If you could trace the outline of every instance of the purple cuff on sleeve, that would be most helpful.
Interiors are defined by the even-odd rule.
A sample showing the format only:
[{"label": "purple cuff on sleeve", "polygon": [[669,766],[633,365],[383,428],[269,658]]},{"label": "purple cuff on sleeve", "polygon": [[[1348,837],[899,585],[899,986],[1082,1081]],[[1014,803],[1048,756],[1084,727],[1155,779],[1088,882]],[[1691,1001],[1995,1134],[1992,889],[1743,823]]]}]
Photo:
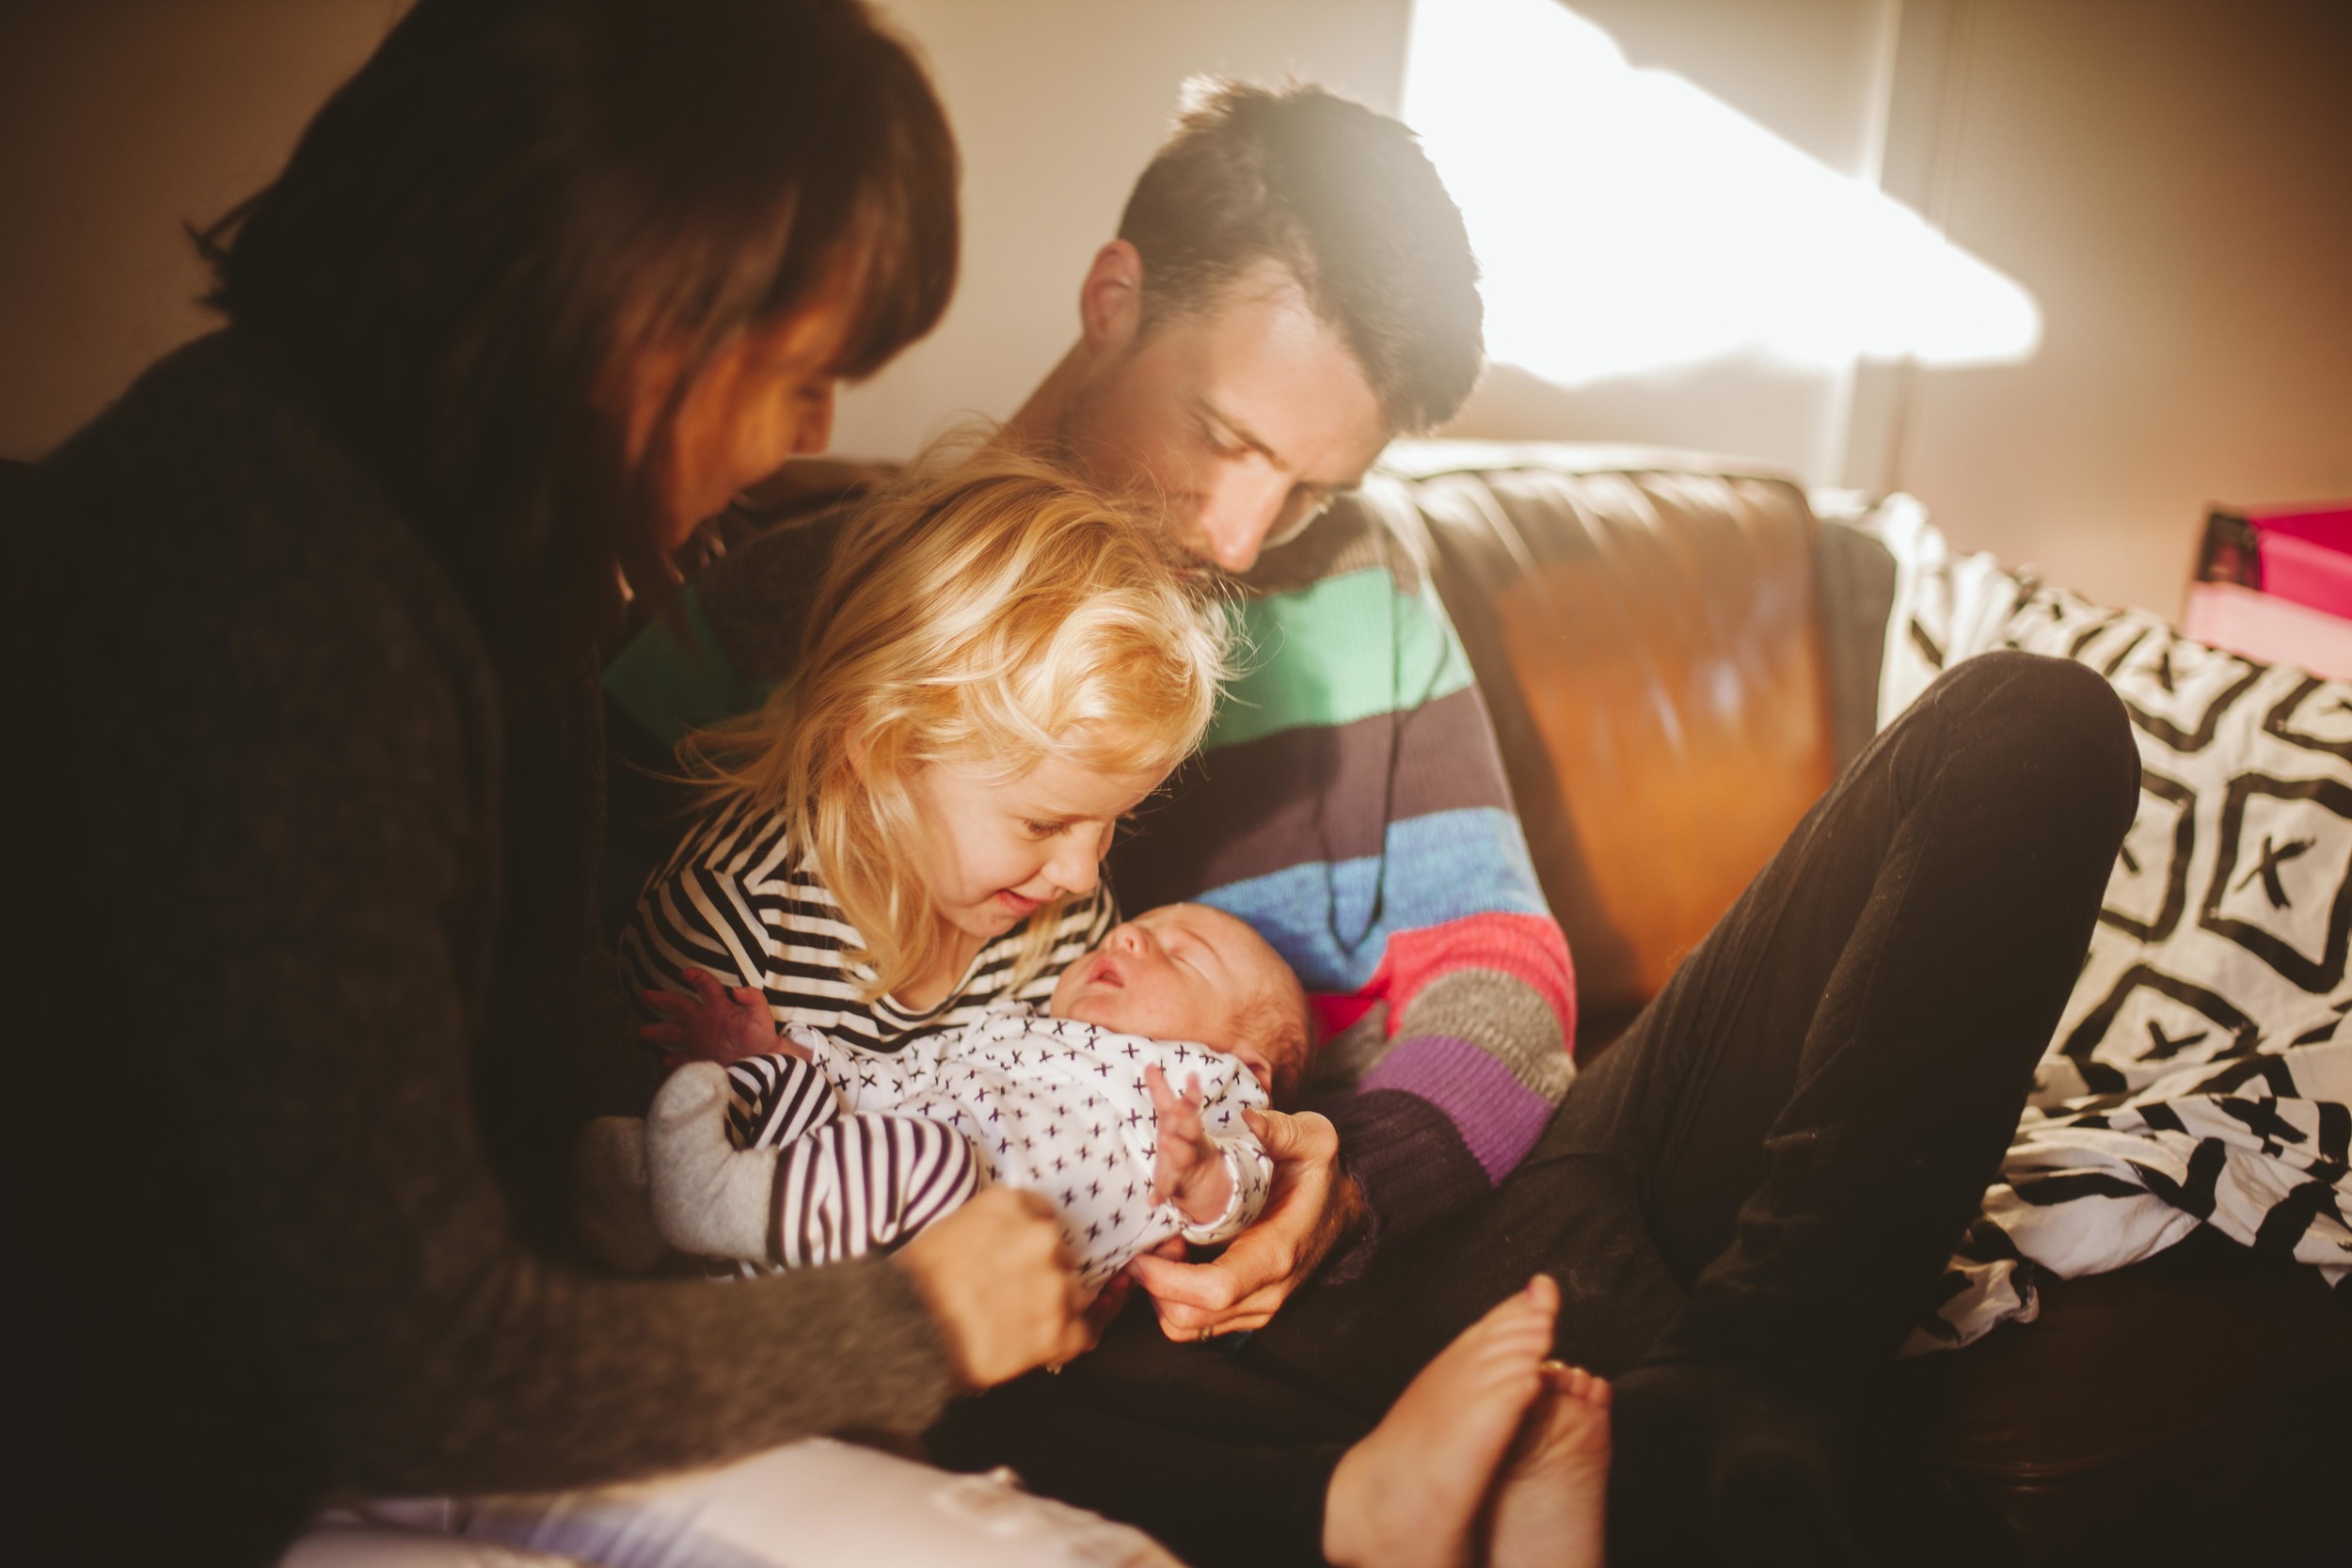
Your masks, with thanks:
[{"label": "purple cuff on sleeve", "polygon": [[1547,1099],[1523,1085],[1502,1064],[1476,1045],[1450,1036],[1425,1035],[1400,1040],[1362,1081],[1360,1094],[1387,1091],[1413,1096],[1433,1105],[1451,1121],[1492,1186],[1510,1173],[1539,1138],[1557,1108]]}]

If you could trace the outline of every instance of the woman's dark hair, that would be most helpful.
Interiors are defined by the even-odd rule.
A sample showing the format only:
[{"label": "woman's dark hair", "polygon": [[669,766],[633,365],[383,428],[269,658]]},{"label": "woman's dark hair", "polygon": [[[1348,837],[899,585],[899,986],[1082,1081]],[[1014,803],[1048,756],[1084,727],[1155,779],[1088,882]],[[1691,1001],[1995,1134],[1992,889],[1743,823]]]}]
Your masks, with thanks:
[{"label": "woman's dark hair", "polygon": [[[834,370],[853,380],[936,325],[954,287],[958,248],[957,161],[952,135],[922,68],[857,0],[419,0],[365,65],[320,109],[278,179],[199,237],[217,281],[209,302],[277,348],[323,400],[332,424],[446,562],[498,649],[580,647],[612,628],[620,567],[638,590],[666,600],[670,580],[654,531],[671,424],[700,371],[728,343],[833,293],[849,326]],[[681,368],[636,465],[628,462],[622,370],[648,352],[675,355]]]}]

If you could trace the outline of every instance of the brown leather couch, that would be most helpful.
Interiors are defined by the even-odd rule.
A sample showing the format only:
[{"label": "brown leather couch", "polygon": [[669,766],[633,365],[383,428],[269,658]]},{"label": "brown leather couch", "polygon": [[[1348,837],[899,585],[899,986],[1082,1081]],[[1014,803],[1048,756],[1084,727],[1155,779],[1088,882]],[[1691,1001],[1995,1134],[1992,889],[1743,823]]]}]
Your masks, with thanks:
[{"label": "brown leather couch", "polygon": [[[1797,484],[1771,469],[1679,454],[1549,446],[1425,443],[1393,448],[1371,500],[1416,536],[1490,705],[1536,866],[1575,956],[1582,1010],[1579,1052],[1604,1050],[1874,731],[1878,675],[1895,569],[1883,546],[1853,529],[1818,524]],[[1873,1526],[1890,1563],[2260,1562],[2352,1560],[2352,1319],[2311,1269],[2264,1260],[2210,1231],[2166,1255],[2108,1276],[2046,1283],[2041,1321],[2003,1327],[1972,1348],[1901,1364],[1880,1389],[1868,1445]]]}]

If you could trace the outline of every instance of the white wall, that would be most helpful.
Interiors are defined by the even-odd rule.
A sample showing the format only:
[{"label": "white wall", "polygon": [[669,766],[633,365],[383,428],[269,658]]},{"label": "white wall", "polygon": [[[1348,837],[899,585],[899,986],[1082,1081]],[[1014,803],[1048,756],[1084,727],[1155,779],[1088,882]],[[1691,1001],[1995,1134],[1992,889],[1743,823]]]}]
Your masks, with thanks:
[{"label": "white wall", "polygon": [[[1937,220],[1952,242],[2018,281],[2039,301],[2045,336],[2023,364],[1920,371],[1864,365],[1848,396],[1837,376],[1744,357],[1563,389],[1504,367],[1489,376],[1453,433],[1486,436],[1649,441],[1773,459],[1817,481],[1915,492],[1958,544],[2031,565],[2099,599],[2178,613],[2207,505],[2352,497],[2352,3],[2320,0],[1566,0],[1612,36],[1632,63],[1679,74],[1837,170],[1866,174],[1877,112],[1884,191]],[[1896,44],[1877,71],[1871,51],[1882,36]],[[1595,214],[1595,244],[1608,244],[1607,214]]]},{"label": "white wall", "polygon": [[[1882,90],[1879,34],[1893,0],[1568,0],[1568,8],[1606,32],[1633,68],[1677,74],[1840,175],[1863,177],[1873,161],[1873,122]],[[1839,372],[1741,354],[1563,388],[1507,365],[1496,367],[1447,434],[1474,437],[1625,441],[1681,447],[1779,463],[1818,483],[1828,480],[1843,437],[1845,412]],[[1592,246],[1611,245],[1613,213],[1587,214]],[[1715,238],[1727,251],[1768,241],[1727,227]]]},{"label": "white wall", "polygon": [[1949,205],[1950,236],[2026,285],[2042,302],[2047,333],[2040,356],[2019,366],[1934,372],[1925,377],[1895,480],[1924,499],[1955,542],[2030,563],[2095,597],[2177,615],[2208,502],[2254,503],[2352,496],[2352,5],[2328,0],[1975,0]]},{"label": "white wall", "polygon": [[[86,421],[154,357],[212,324],[193,302],[205,281],[179,225],[213,216],[267,181],[324,97],[366,57],[405,0],[0,0],[0,456],[35,457]],[[1322,80],[1392,113],[1398,102],[1410,0],[881,0],[881,8],[927,55],[964,149],[966,235],[961,288],[941,330],[844,401],[835,446],[847,453],[902,456],[959,411],[1005,418],[1075,335],[1075,290],[1094,248],[1111,236],[1128,186],[1165,132],[1183,79],[1204,71],[1272,79],[1291,71]]]},{"label": "white wall", "polygon": [[208,281],[180,225],[215,217],[273,177],[319,103],[366,57],[405,5],[402,0],[0,0],[0,457],[36,457],[87,421],[157,356],[215,324],[195,302]]},{"label": "white wall", "polygon": [[1094,250],[1112,236],[1131,182],[1166,133],[1184,78],[1203,71],[1267,80],[1296,71],[1392,114],[1399,103],[1410,0],[880,0],[884,9],[925,52],[963,148],[966,231],[961,287],[941,329],[843,401],[834,446],[849,454],[904,455],[959,412],[1006,418],[1076,337],[1076,289]]}]

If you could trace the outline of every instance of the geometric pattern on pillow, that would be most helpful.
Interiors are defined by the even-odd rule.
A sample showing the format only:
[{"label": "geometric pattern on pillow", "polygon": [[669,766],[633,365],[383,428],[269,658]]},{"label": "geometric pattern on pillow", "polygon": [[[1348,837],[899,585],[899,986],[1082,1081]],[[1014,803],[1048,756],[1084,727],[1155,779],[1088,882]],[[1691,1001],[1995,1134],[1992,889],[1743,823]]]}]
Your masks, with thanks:
[{"label": "geometric pattern on pillow", "polygon": [[2198,644],[2149,612],[2103,609],[2065,591],[2026,578],[1997,645],[2072,658],[2098,669],[2116,689],[2133,721],[2142,762],[2141,802],[2111,879],[2088,959],[2037,1080],[2035,1103],[2135,1090],[2183,1067],[2249,1054],[2346,994],[2347,946],[2352,944],[2352,686]]},{"label": "geometric pattern on pillow", "polygon": [[2352,1285],[2352,685],[2196,643],[2153,613],[2104,607],[1979,555],[1956,556],[1915,501],[1899,496],[1868,520],[1898,559],[1898,585],[1882,678],[1882,727],[1953,662],[2003,646],[2073,659],[2099,670],[2125,703],[2143,764],[2140,806],[2117,860],[2088,957],[2038,1071],[2029,1107],[1983,1213],[1958,1249],[1934,1314],[1912,1338],[1913,1352],[1968,1342],[2002,1321],[2036,1315],[2035,1266],[2071,1276],[2146,1258],[2204,1223],[2245,1243],[2316,1264],[2341,1292]]}]

